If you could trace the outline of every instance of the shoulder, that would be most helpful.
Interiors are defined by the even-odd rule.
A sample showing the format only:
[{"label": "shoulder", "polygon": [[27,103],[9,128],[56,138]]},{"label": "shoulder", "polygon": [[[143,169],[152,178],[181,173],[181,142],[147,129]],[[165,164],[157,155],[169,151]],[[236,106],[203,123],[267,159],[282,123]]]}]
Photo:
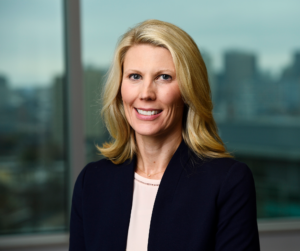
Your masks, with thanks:
[{"label": "shoulder", "polygon": [[117,165],[111,162],[110,160],[106,159],[101,159],[101,160],[87,164],[81,171],[77,178],[75,186],[78,186],[82,188],[87,184],[92,184],[96,182],[98,183],[105,182],[109,181],[114,174],[119,168],[117,168],[121,165]]},{"label": "shoulder", "polygon": [[200,195],[204,189],[211,200],[212,199],[218,208],[226,208],[230,211],[249,203],[251,204],[251,210],[255,213],[256,198],[255,185],[252,173],[250,169],[246,164],[231,158],[216,158],[214,159],[208,159],[204,160],[198,159],[198,161],[189,161],[189,175],[186,175],[185,182],[194,184],[193,188],[198,188]]},{"label": "shoulder", "polygon": [[220,158],[200,159],[194,155],[190,158],[189,162],[188,167],[189,165],[189,170],[207,174],[207,175],[221,179],[223,179],[231,175],[237,176],[242,175],[252,175],[252,173],[249,167],[244,163],[239,161],[232,158]]},{"label": "shoulder", "polygon": [[218,158],[206,159],[202,160],[198,158],[193,156],[190,160],[186,168],[188,176],[189,177],[197,182],[203,182],[219,191],[222,189],[223,190],[228,188],[230,191],[230,187],[237,186],[238,183],[240,187],[254,187],[254,182],[252,173],[249,167],[244,163],[236,160],[232,158]]},{"label": "shoulder", "polygon": [[[255,204],[255,185],[252,173],[250,169],[245,163],[233,159],[225,158],[220,159],[214,159],[204,164],[204,165],[208,171],[212,181],[215,182],[215,185],[218,191],[218,204],[221,205],[224,203],[227,203],[231,200],[235,201],[236,204],[238,200],[241,201],[251,198],[253,200],[253,204]],[[231,205],[234,206],[234,203]]]},{"label": "shoulder", "polygon": [[225,179],[229,177],[230,176],[241,177],[246,175],[247,176],[252,176],[252,173],[249,167],[244,163],[236,160],[232,158],[215,158],[217,159],[213,159],[205,160],[203,162],[203,167],[213,176],[217,176],[221,178],[221,179]]}]

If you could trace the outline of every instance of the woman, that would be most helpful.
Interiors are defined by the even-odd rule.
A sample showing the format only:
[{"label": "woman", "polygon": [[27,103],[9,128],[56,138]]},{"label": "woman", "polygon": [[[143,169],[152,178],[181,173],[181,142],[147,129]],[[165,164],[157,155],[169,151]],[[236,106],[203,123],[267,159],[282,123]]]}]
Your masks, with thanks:
[{"label": "woman", "polygon": [[259,243],[256,218],[256,204],[254,184],[251,172],[246,165],[233,159],[226,150],[217,132],[217,128],[212,115],[212,105],[206,68],[196,44],[188,34],[172,24],[156,20],[148,20],[129,30],[121,39],[117,47],[106,85],[103,98],[103,113],[105,122],[113,140],[98,148],[106,158],[97,162],[88,164],[81,172],[75,184],[72,205],[70,235],[70,250],[126,250],[131,251],[156,250],[204,250],[259,250]]}]

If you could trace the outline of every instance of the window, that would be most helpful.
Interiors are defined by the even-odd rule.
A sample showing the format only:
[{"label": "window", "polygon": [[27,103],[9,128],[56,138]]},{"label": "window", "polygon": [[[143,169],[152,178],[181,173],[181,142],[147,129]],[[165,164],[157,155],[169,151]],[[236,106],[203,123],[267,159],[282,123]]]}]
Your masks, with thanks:
[{"label": "window", "polygon": [[68,181],[66,160],[65,125],[65,101],[63,93],[65,82],[63,77],[64,73],[63,8],[63,2],[59,0],[46,1],[32,0],[1,0],[0,5],[0,32],[1,36],[0,53],[0,188],[0,235],[8,235],[57,232],[66,231],[68,219]]}]

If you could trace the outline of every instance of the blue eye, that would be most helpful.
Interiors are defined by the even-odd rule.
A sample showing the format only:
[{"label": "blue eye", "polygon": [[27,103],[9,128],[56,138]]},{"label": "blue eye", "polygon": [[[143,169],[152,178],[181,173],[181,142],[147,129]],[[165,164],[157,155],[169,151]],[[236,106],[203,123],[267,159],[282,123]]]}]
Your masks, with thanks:
[{"label": "blue eye", "polygon": [[166,74],[163,74],[161,75],[162,79],[166,80],[170,80],[171,78],[171,76]]},{"label": "blue eye", "polygon": [[140,79],[140,75],[138,74],[131,74],[130,73],[129,78],[136,80]]}]

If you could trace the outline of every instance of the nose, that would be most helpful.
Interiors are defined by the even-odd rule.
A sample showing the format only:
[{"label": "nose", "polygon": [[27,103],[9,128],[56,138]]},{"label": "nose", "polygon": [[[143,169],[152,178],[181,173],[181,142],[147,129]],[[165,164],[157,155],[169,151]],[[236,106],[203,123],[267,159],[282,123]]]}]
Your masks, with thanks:
[{"label": "nose", "polygon": [[146,101],[151,101],[156,99],[156,91],[155,84],[153,80],[154,79],[149,78],[148,79],[144,79],[143,83],[141,85],[140,95],[140,99]]}]

